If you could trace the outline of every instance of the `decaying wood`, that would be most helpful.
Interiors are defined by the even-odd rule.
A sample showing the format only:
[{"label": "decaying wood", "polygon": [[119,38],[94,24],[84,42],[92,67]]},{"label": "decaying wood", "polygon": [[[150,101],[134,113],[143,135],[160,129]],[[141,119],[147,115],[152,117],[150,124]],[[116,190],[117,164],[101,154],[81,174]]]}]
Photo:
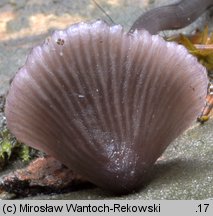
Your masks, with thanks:
[{"label": "decaying wood", "polygon": [[26,196],[38,194],[43,193],[43,194],[56,193],[61,193],[65,192],[78,190],[92,185],[83,178],[66,167],[58,161],[51,157],[41,157],[43,158],[38,158],[32,162],[25,168],[15,171],[3,177],[3,181],[0,184],[0,189],[10,193],[16,194],[18,196]]}]

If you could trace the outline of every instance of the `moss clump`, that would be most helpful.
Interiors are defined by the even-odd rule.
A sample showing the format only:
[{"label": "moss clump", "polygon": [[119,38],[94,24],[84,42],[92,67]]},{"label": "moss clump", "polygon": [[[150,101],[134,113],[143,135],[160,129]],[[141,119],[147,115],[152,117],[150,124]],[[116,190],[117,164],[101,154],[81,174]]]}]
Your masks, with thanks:
[{"label": "moss clump", "polygon": [[8,163],[10,159],[21,158],[21,159],[23,162],[27,162],[30,160],[31,156],[31,149],[27,146],[17,141],[14,136],[13,137],[7,129],[2,130],[4,131],[0,131],[0,168],[2,168]]}]

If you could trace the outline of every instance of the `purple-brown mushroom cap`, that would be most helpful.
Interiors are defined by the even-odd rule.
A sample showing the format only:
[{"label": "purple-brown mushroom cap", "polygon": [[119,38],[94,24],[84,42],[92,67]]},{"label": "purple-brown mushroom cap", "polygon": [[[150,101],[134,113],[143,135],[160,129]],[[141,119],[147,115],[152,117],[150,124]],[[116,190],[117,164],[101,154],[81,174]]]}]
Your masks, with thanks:
[{"label": "purple-brown mushroom cap", "polygon": [[170,42],[165,42],[160,36],[152,36],[145,30],[135,32],[131,34],[125,32],[120,25],[110,26],[100,20],[92,23],[82,23],[76,24],[63,31],[57,31],[40,46],[35,47],[29,55],[25,64],[17,73],[11,85],[6,103],[6,115],[8,127],[18,140],[32,147],[43,151],[53,156],[70,168],[83,176],[93,183],[107,190],[117,193],[123,193],[130,192],[141,187],[150,168],[171,142],[186,129],[190,126],[200,113],[204,105],[208,82],[205,68],[199,64],[195,58],[189,54],[184,47]]}]

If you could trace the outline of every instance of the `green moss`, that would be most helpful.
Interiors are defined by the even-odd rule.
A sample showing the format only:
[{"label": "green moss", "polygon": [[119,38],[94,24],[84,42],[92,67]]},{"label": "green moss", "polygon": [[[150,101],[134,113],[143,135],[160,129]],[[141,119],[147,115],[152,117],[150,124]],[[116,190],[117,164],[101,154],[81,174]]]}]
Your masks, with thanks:
[{"label": "green moss", "polygon": [[25,162],[28,162],[30,159],[30,148],[28,146],[24,145],[22,145],[22,147],[20,151],[20,155],[21,159]]},{"label": "green moss", "polygon": [[29,161],[31,157],[30,155],[31,149],[27,146],[17,141],[14,136],[13,137],[7,129],[4,129],[4,130],[0,132],[0,168],[2,168],[12,159],[22,158],[21,159],[22,161],[27,162]]},{"label": "green moss", "polygon": [[11,137],[8,131],[6,130],[5,130],[0,133],[0,158],[3,159],[10,158],[11,156],[12,151],[13,147],[14,145],[15,147],[13,140],[12,142]]}]

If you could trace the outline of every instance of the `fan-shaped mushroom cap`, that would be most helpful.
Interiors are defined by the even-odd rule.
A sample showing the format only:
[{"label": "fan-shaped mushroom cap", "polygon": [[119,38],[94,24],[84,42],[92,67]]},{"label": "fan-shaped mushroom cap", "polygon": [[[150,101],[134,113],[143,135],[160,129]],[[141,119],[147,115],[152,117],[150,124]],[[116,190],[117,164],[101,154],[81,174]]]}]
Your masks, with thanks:
[{"label": "fan-shaped mushroom cap", "polygon": [[109,26],[101,21],[90,23],[82,23],[76,24],[63,31],[57,31],[40,46],[35,47],[30,54],[25,64],[17,73],[11,85],[6,104],[6,116],[9,129],[20,141],[45,152],[53,156],[70,168],[82,175],[95,184],[107,190],[120,193],[129,192],[140,187],[145,179],[149,169],[169,144],[195,120],[204,106],[207,87],[207,77],[205,69],[200,65],[194,57],[187,53],[185,48],[174,43],[168,43],[158,36],[152,36],[146,31],[136,31],[131,34],[125,33],[121,26]]}]

